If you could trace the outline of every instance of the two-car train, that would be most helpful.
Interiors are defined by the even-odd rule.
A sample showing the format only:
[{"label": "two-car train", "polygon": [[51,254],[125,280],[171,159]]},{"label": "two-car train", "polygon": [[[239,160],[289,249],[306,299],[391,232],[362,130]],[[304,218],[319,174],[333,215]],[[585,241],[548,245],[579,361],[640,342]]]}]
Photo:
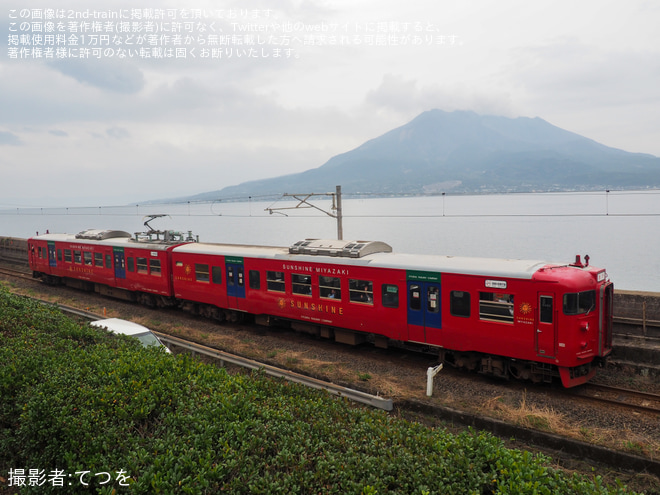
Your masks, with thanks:
[{"label": "two-car train", "polygon": [[435,350],[444,363],[497,376],[548,382],[558,376],[566,388],[587,382],[612,350],[612,318],[613,286],[604,270],[576,260],[568,265],[537,261],[398,254],[383,242],[312,240],[299,241],[288,248],[200,243],[180,235],[132,236],[126,232],[89,230],[76,235],[62,234],[39,235],[28,240],[29,262],[34,275],[50,283],[61,283],[158,307],[177,306],[212,318],[234,320],[250,314],[258,324],[288,323],[292,328],[353,345],[369,340],[379,347],[400,346]]}]

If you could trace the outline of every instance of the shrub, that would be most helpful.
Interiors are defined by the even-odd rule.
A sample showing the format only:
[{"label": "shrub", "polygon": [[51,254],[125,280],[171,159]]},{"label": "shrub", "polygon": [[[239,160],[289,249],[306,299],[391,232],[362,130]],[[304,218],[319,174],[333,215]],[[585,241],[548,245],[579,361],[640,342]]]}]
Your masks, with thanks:
[{"label": "shrub", "polygon": [[[57,311],[0,291],[0,475],[5,478],[10,469],[64,470],[69,492],[128,493],[392,493],[618,493],[624,488],[602,488],[599,477],[591,480],[553,470],[545,457],[504,448],[501,441],[490,435],[470,430],[458,435],[397,419],[383,412],[364,409],[328,394],[260,375],[229,375],[224,369],[206,365],[185,356],[170,356],[157,349],[145,349],[136,341],[68,320]],[[62,488],[46,483],[40,487],[25,487],[25,493],[62,493]],[[121,486],[115,475],[120,471],[130,477],[130,488]],[[94,475],[105,472],[113,474],[111,482]]]}]

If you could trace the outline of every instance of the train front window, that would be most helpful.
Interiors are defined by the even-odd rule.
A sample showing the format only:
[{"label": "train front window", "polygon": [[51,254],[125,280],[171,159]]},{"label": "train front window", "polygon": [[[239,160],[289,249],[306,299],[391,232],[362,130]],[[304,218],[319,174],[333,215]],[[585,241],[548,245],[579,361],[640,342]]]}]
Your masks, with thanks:
[{"label": "train front window", "polygon": [[563,301],[563,312],[567,315],[575,315],[588,313],[595,309],[596,298],[596,294],[595,290],[586,291],[575,293],[570,293],[564,294]]}]

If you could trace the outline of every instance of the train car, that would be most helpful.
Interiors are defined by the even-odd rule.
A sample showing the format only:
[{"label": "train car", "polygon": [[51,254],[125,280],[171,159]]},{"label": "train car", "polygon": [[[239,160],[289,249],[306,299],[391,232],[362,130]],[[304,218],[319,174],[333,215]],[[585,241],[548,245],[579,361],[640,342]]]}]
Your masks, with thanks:
[{"label": "train car", "polygon": [[183,242],[180,237],[169,239],[138,235],[133,236],[127,232],[110,230],[87,230],[75,235],[67,234],[46,234],[37,236],[28,240],[29,263],[35,277],[40,277],[49,283],[57,284],[61,283],[84,290],[93,290],[105,295],[139,302],[151,306],[165,307],[174,305],[171,271],[171,250]]},{"label": "train car", "polygon": [[388,245],[379,242],[304,240],[288,248],[209,244],[187,244],[172,249],[173,294],[186,309],[222,319],[251,314],[262,325],[284,320],[294,328],[349,344],[372,340],[379,348],[392,345],[431,349],[446,363],[492,375],[549,382],[558,375],[566,388],[584,383],[594,376],[598,364],[611,352],[613,286],[604,270],[584,265],[578,258],[573,264],[550,264],[540,261],[510,260],[395,254]]},{"label": "train car", "polygon": [[179,306],[194,313],[223,320],[236,320],[248,314],[259,324],[285,323],[296,329],[352,345],[371,340],[377,347],[400,346],[431,351],[447,364],[492,375],[549,382],[557,376],[567,388],[587,382],[612,349],[612,316],[613,286],[604,269],[595,268],[577,258],[574,263],[554,264],[531,260],[512,260],[392,253],[391,247],[381,242],[316,240],[301,240],[288,248],[260,246],[202,244],[180,235],[153,238],[152,233],[132,236],[126,232],[89,230],[76,235],[46,234],[28,240],[29,263],[35,275],[51,283],[61,283],[155,306]]}]

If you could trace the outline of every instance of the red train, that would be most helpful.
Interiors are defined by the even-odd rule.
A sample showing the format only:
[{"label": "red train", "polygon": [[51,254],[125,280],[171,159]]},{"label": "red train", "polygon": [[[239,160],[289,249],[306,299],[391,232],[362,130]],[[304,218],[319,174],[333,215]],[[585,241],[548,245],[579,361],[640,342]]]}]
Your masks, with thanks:
[{"label": "red train", "polygon": [[261,325],[286,322],[295,329],[350,344],[372,341],[377,347],[400,346],[435,350],[444,363],[497,376],[548,382],[558,376],[566,388],[587,382],[595,374],[596,368],[611,352],[613,286],[604,270],[581,262],[579,256],[572,264],[552,264],[536,261],[397,254],[386,244],[379,242],[307,240],[295,243],[290,248],[199,243],[179,235],[137,236],[118,231],[86,231],[77,235],[47,234],[28,239],[30,265],[36,277],[154,306],[177,306],[212,318],[236,320],[250,314]]}]

